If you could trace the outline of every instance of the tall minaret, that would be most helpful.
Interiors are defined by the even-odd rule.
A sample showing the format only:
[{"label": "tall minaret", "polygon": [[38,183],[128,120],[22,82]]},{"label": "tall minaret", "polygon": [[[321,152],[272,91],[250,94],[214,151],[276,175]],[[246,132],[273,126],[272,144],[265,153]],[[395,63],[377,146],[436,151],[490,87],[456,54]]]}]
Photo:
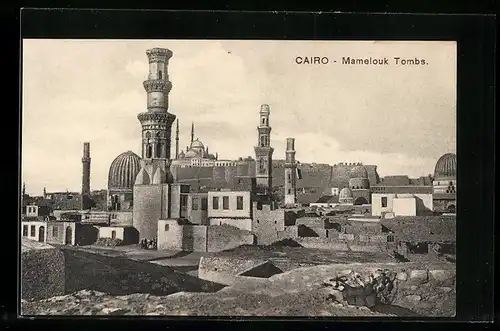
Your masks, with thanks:
[{"label": "tall minaret", "polygon": [[90,168],[91,164],[90,151],[90,143],[88,142],[84,142],[83,147],[82,168],[82,185],[81,192],[82,196],[85,195],[89,195],[90,193]]},{"label": "tall minaret", "polygon": [[271,128],[269,125],[269,121],[270,109],[268,104],[261,105],[259,126],[257,127],[258,133],[258,144],[255,148],[256,162],[256,182],[257,186],[262,187],[268,194],[272,186],[272,155],[274,150],[270,145],[270,136]]},{"label": "tall minaret", "polygon": [[175,137],[176,143],[176,150],[175,159],[178,159],[179,153],[179,120],[177,120],[176,123],[176,139]]},{"label": "tall minaret", "polygon": [[154,48],[146,51],[149,62],[149,72],[148,79],[142,83],[147,93],[147,111],[139,114],[138,117],[142,127],[142,151],[141,170],[137,177],[136,184],[156,184],[169,183],[173,181],[172,175],[170,169],[171,133],[172,125],[176,118],[176,116],[168,112],[169,103],[168,98],[172,85],[169,80],[168,69],[168,61],[173,56],[170,50],[162,48]]},{"label": "tall minaret", "polygon": [[194,122],[192,122],[191,133],[191,144],[194,140]]},{"label": "tall minaret", "polygon": [[292,205],[296,203],[296,183],[297,177],[295,157],[296,152],[294,146],[295,138],[287,138],[286,143],[285,174],[285,205]]}]

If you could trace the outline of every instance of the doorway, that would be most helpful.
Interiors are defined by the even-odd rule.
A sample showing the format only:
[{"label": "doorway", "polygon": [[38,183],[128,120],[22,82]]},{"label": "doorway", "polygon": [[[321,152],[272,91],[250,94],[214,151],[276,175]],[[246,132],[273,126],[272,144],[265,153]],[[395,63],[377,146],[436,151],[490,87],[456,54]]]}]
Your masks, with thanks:
[{"label": "doorway", "polygon": [[69,226],[66,228],[65,235],[65,245],[72,245],[72,228],[73,227]]},{"label": "doorway", "polygon": [[45,228],[44,226],[40,226],[39,231],[39,236],[38,241],[41,242],[45,242]]}]

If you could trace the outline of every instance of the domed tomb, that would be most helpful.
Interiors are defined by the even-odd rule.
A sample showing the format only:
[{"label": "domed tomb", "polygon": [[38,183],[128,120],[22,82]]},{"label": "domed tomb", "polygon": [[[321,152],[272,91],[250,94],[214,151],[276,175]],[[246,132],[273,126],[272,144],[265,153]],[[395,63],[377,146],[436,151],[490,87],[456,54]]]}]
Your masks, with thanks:
[{"label": "domed tomb", "polygon": [[119,155],[113,160],[109,169],[108,182],[108,206],[109,210],[117,211],[122,210],[127,210],[132,208],[133,194],[133,188],[137,175],[141,168],[140,161],[140,157],[132,151],[128,151]]},{"label": "domed tomb", "polygon": [[437,162],[435,167],[434,176],[434,180],[456,179],[456,155],[453,153],[447,153],[440,157]]}]

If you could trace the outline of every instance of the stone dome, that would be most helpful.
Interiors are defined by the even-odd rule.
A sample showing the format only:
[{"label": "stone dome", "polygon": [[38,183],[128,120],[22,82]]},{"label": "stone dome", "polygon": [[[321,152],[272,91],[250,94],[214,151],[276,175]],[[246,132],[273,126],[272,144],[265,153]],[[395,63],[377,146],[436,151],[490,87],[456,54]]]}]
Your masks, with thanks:
[{"label": "stone dome", "polygon": [[141,168],[140,161],[140,157],[131,151],[127,151],[119,155],[115,158],[111,164],[109,171],[108,182],[108,189],[132,189],[136,178]]},{"label": "stone dome", "polygon": [[349,173],[350,178],[368,178],[368,174],[366,169],[364,166],[360,165],[358,165],[351,169],[351,170]]},{"label": "stone dome", "polygon": [[204,149],[204,146],[202,142],[198,139],[194,140],[191,144],[191,149]]},{"label": "stone dome", "polygon": [[195,150],[191,149],[183,156],[186,158],[194,158],[198,156],[198,154]]},{"label": "stone dome", "polygon": [[434,179],[456,179],[456,155],[453,153],[447,153],[440,157],[437,162],[435,168],[434,175]]},{"label": "stone dome", "polygon": [[348,188],[344,188],[340,191],[339,195],[339,199],[345,199],[352,198],[353,196],[352,191]]}]

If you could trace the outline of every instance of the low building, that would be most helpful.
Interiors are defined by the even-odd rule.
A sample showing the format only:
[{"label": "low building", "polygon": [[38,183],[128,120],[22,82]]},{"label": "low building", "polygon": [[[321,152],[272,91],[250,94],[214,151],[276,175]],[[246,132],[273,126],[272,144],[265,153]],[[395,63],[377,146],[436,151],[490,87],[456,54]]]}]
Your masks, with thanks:
[{"label": "low building", "polygon": [[48,206],[43,206],[45,205],[40,206],[35,204],[31,204],[26,206],[25,215],[28,217],[33,217],[42,216],[40,217],[50,216],[52,212],[51,208]]},{"label": "low building", "polygon": [[277,208],[276,204],[270,203],[264,203],[261,201],[254,201],[252,206],[253,212],[253,218],[251,230],[256,237],[257,244],[262,245],[267,245],[282,239],[287,232],[285,230],[285,210]]},{"label": "low building", "polygon": [[308,205],[311,207],[328,208],[332,208],[340,204],[338,195],[326,195],[328,196],[323,196],[316,201],[317,202],[311,203]]},{"label": "low building", "polygon": [[22,226],[21,235],[22,237],[44,243],[47,243],[47,221],[43,220],[43,217],[30,217],[30,219],[26,219],[21,222],[21,228]]},{"label": "low building", "polygon": [[127,245],[136,244],[139,242],[139,233],[134,227],[130,226],[101,226],[98,230],[98,238],[102,238],[117,239],[121,240],[123,245]]},{"label": "low building", "polygon": [[84,211],[80,211],[82,215],[81,220],[83,223],[92,224],[109,224],[110,222],[110,213],[109,213],[105,211],[97,211],[88,210]]},{"label": "low building", "polygon": [[433,213],[433,198],[432,194],[419,194],[397,193],[399,194],[391,193],[372,193],[372,216],[382,216],[387,213],[391,213],[395,216],[418,216],[429,215]]},{"label": "low building", "polygon": [[95,243],[98,237],[99,229],[91,224],[83,224],[79,222],[65,221],[54,221],[47,223],[47,243],[51,244],[68,245],[78,246],[91,245]]}]

